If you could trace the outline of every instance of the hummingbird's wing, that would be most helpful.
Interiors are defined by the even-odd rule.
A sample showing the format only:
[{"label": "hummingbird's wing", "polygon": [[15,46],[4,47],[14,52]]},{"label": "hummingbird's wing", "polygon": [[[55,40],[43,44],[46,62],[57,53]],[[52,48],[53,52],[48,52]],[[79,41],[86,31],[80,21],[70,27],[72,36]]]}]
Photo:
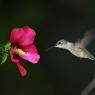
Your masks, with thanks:
[{"label": "hummingbird's wing", "polygon": [[89,44],[95,37],[95,26],[94,28],[85,33],[83,37],[81,38],[83,39],[78,39],[76,43],[74,44],[78,47],[85,48],[88,44],[89,46]]}]

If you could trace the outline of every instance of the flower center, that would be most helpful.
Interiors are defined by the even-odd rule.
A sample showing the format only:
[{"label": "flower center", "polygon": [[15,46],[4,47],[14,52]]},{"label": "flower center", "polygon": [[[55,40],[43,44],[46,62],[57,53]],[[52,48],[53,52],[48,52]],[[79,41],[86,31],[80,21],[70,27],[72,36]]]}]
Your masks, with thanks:
[{"label": "flower center", "polygon": [[19,55],[29,55],[29,53],[27,52],[25,52],[21,49],[17,49],[19,48],[15,49],[15,53]]}]

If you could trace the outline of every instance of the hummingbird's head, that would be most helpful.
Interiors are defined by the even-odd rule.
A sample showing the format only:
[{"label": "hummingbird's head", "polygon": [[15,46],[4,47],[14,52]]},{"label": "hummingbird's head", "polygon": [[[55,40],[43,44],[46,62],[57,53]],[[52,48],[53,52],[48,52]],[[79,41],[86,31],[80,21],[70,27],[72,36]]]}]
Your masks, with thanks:
[{"label": "hummingbird's head", "polygon": [[62,48],[66,48],[67,47],[67,43],[68,43],[66,40],[62,39],[63,40],[59,40],[55,45],[55,47]]},{"label": "hummingbird's head", "polygon": [[63,40],[59,40],[54,46],[52,46],[45,50],[47,51],[53,48],[60,48],[67,49],[67,44],[68,42],[66,40],[62,39]]}]

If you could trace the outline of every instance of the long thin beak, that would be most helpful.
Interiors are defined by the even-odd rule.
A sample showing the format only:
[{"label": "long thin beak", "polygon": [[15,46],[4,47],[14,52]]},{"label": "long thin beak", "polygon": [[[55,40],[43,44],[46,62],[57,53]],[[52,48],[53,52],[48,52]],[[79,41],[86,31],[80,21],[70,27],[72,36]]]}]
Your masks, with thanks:
[{"label": "long thin beak", "polygon": [[55,46],[52,46],[46,49],[46,51],[50,50],[54,48],[56,48],[57,45],[53,45]]},{"label": "long thin beak", "polygon": [[55,47],[53,46],[50,47],[45,50],[48,51],[53,48]]}]

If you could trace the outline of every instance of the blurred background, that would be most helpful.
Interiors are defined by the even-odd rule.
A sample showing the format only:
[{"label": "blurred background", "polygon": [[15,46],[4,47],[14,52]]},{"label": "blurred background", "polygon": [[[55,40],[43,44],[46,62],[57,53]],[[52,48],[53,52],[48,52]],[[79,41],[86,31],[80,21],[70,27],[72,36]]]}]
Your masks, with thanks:
[{"label": "blurred background", "polygon": [[[25,64],[26,69],[28,70],[28,74],[26,77],[22,78],[20,75],[16,65],[14,65],[16,64],[11,62],[10,57],[5,64],[1,65],[0,66],[0,94],[3,95],[30,95],[28,94],[35,95],[80,95],[80,94],[87,85],[92,79],[94,75],[95,67],[95,62],[91,61],[87,59],[80,59],[72,55],[72,54],[65,50],[57,49],[51,49],[50,51],[46,52],[45,50],[56,43],[58,40],[63,39],[63,38],[69,41],[74,42],[80,37],[90,28],[95,25],[95,2],[92,0],[81,0],[83,1],[77,0],[13,0],[0,0],[0,43],[5,43],[9,41],[9,39],[10,33],[12,28],[17,27],[21,27],[24,25],[28,25],[30,26],[37,31],[37,35],[35,41],[35,43],[38,48],[41,58],[38,65],[34,65],[26,61],[23,61]],[[95,46],[94,39],[92,42],[87,48],[94,56],[95,54]],[[95,95],[95,94],[94,90],[93,93],[88,94],[90,95]]]}]

